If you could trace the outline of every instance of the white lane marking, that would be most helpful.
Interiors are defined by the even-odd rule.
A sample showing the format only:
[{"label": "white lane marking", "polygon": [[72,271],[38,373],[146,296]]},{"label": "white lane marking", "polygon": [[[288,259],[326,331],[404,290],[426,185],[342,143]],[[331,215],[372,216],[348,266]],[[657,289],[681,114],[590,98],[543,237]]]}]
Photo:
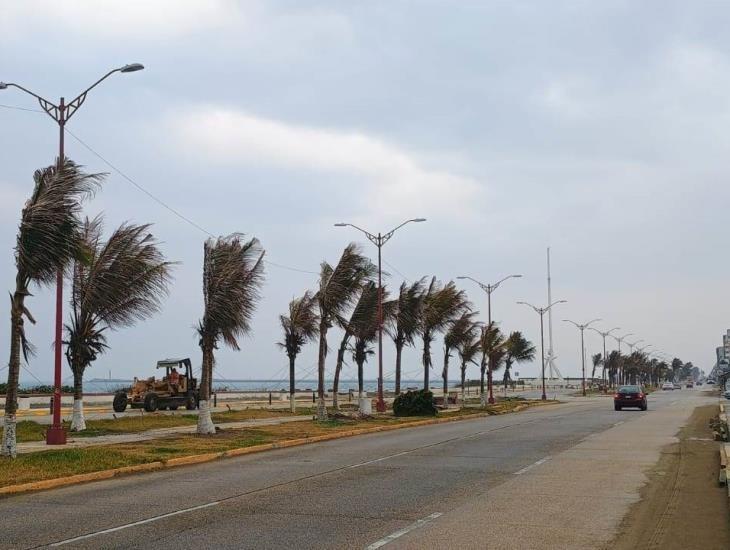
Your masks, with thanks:
[{"label": "white lane marking", "polygon": [[626,421],[619,421],[615,423],[614,422],[613,427],[616,427],[624,423]]},{"label": "white lane marking", "polygon": [[375,550],[384,546],[410,532],[441,516],[443,513],[437,512],[418,520],[412,524],[401,529],[377,541],[366,547],[366,550]]},{"label": "white lane marking", "polygon": [[219,501],[213,502],[184,509],[160,515],[135,522],[99,531],[60,541],[49,545],[52,547],[56,547],[106,534],[149,523],[170,517],[190,512],[215,506],[221,503]]},{"label": "white lane marking", "polygon": [[521,475],[542,464],[546,462],[552,458],[549,456],[547,456],[524,468],[516,472],[514,472],[514,475]]}]

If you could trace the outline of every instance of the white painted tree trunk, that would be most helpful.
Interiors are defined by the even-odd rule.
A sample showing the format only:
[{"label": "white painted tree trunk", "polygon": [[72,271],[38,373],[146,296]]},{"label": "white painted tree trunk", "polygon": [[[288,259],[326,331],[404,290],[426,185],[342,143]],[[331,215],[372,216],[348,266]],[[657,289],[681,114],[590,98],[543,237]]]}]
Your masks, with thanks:
[{"label": "white painted tree trunk", "polygon": [[7,456],[15,458],[17,454],[16,435],[16,415],[6,415],[4,418],[3,437],[2,442],[2,450],[1,452],[2,456]]},{"label": "white painted tree trunk", "polygon": [[324,399],[319,399],[317,403],[317,420],[321,422],[327,421],[328,417],[327,412],[325,401]]},{"label": "white painted tree trunk", "polygon": [[210,402],[206,400],[201,400],[199,403],[199,410],[197,430],[197,434],[215,434],[216,430],[211,417]]},{"label": "white painted tree trunk", "polygon": [[83,406],[83,399],[75,399],[73,405],[73,409],[72,420],[70,430],[73,431],[82,431],[86,429],[85,419],[84,415]]},{"label": "white painted tree trunk", "polygon": [[296,409],[295,394],[290,394],[290,412],[294,413]]},{"label": "white painted tree trunk", "polygon": [[486,392],[483,392],[480,397],[480,403],[481,407],[485,407],[487,404],[487,396]]}]

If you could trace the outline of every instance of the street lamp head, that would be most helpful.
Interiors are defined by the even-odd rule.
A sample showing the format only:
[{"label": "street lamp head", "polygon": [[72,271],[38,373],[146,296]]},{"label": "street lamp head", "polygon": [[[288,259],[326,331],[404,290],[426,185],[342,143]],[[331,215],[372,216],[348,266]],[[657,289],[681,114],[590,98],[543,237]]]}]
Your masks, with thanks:
[{"label": "street lamp head", "polygon": [[341,222],[333,224],[335,225],[333,226],[337,227],[343,227],[347,226],[347,224],[342,222]]},{"label": "street lamp head", "polygon": [[523,276],[520,274],[514,274],[510,277],[516,278],[520,278]]},{"label": "street lamp head", "polygon": [[466,276],[457,276],[456,279],[458,279],[463,280],[469,278]]},{"label": "street lamp head", "polygon": [[143,65],[139,63],[131,63],[133,64],[128,64],[124,66],[120,69],[120,72],[124,73],[128,73],[135,72],[145,69]]},{"label": "street lamp head", "polygon": [[7,89],[8,85],[6,83],[2,82],[0,82],[0,90],[2,90]]},{"label": "street lamp head", "polygon": [[426,220],[426,218],[417,218],[412,220],[414,222],[425,222]]}]

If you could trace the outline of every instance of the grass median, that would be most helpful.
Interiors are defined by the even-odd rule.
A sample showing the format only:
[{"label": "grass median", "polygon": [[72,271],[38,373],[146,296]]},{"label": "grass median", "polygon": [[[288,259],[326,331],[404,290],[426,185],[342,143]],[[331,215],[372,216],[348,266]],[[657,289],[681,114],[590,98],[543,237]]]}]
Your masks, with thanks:
[{"label": "grass median", "polygon": [[[360,429],[382,426],[406,425],[435,417],[415,417],[397,418],[390,415],[365,419],[334,419],[327,422],[298,422],[239,429],[223,429],[214,435],[181,434],[132,443],[122,443],[45,451],[22,454],[14,459],[0,459],[0,487],[33,482],[156,462],[163,462],[170,459],[224,451]],[[508,413],[519,407],[534,406],[543,403],[510,400],[484,408],[469,408],[441,413],[438,417],[456,417],[482,413],[486,415]],[[232,418],[241,419],[234,413],[252,411],[233,411],[229,413],[220,413],[217,422],[228,421]]]},{"label": "grass median", "polygon": [[[107,435],[137,433],[154,429],[178,427],[196,425],[198,416],[194,414],[184,414],[144,413],[140,412],[139,415],[128,414],[118,418],[96,419],[87,419],[87,429],[81,432],[73,432],[71,437],[94,437]],[[235,410],[213,413],[212,417],[215,423],[235,422],[258,419],[288,417],[296,415],[311,415],[311,409],[304,408],[293,414],[287,410],[251,409]],[[17,423],[17,442],[24,442],[41,441],[45,440],[45,433],[48,426],[29,420],[22,420]],[[64,422],[65,429],[70,429],[70,422]]]}]

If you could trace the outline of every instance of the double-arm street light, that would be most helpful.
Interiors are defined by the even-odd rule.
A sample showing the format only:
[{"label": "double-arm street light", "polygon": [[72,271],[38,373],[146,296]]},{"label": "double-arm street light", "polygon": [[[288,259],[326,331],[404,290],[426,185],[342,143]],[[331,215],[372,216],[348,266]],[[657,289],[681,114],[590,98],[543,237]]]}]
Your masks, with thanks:
[{"label": "double-arm street light", "polygon": [[[85,101],[88,93],[103,81],[113,74],[118,73],[129,73],[141,70],[145,67],[138,63],[133,63],[111,70],[67,104],[63,96],[57,105],[18,84],[0,82],[0,91],[11,87],[16,88],[36,98],[42,108],[59,126],[59,145],[58,166],[60,171],[65,161],[64,144],[65,123],[72,117]],[[54,377],[53,416],[52,426],[47,430],[46,443],[50,445],[66,444],[66,435],[61,422],[61,380],[62,346],[63,296],[63,272],[61,268],[57,274],[56,303],[55,335],[54,350],[55,354]]]},{"label": "double-arm street light", "polygon": [[632,343],[627,341],[626,343],[629,347],[630,351],[630,353],[633,353],[634,347],[638,344],[645,341],[644,339],[640,339]]},{"label": "double-arm street light", "polygon": [[[621,353],[621,343],[628,337],[634,335],[634,333],[628,333],[620,337],[618,337],[611,335],[616,341],[618,345],[618,350],[620,356]],[[620,372],[617,371],[617,382],[616,380],[617,385],[623,382],[623,370]]]},{"label": "double-arm street light", "polygon": [[[470,280],[478,285],[487,295],[488,309],[487,307],[488,317],[488,327],[491,327],[492,320],[491,313],[491,294],[505,281],[511,278],[520,278],[523,276],[519,274],[514,274],[505,277],[493,284],[485,284],[469,276],[457,276],[457,279],[465,280]],[[488,357],[488,390],[489,394],[488,401],[491,405],[496,402],[493,396],[493,391],[492,370],[491,357]],[[484,388],[482,384],[481,391],[481,395],[482,405],[484,405]]]},{"label": "double-arm street light", "polygon": [[378,248],[378,297],[377,306],[378,350],[378,374],[376,411],[385,413],[386,407],[383,395],[383,360],[382,351],[383,311],[382,272],[381,259],[381,251],[382,247],[393,235],[396,231],[405,225],[412,222],[426,222],[425,218],[408,219],[393,229],[384,234],[379,233],[376,235],[365,230],[353,224],[341,222],[334,224],[336,228],[349,226],[365,234],[368,239]]},{"label": "double-arm street light", "polygon": [[543,318],[545,313],[555,305],[561,303],[567,303],[567,300],[558,300],[542,308],[537,307],[529,303],[523,301],[519,301],[516,303],[531,307],[540,317],[541,348],[542,374],[541,373],[542,385],[542,394],[541,399],[546,401],[545,371],[544,335],[544,325]]},{"label": "double-arm street light", "polygon": [[[604,366],[603,370],[605,379],[605,362],[607,358],[606,353],[606,337],[610,335],[614,330],[620,330],[620,327],[615,327],[607,331],[601,331],[593,327],[587,327],[592,330],[602,336],[603,344],[603,356]],[[604,385],[606,382],[604,378]]]},{"label": "double-arm street light", "polygon": [[582,394],[585,398],[586,394],[585,373],[585,356],[584,333],[584,329],[589,328],[592,323],[602,320],[600,318],[596,318],[585,323],[581,324],[574,321],[568,319],[564,319],[563,322],[568,322],[574,325],[579,329],[581,337],[581,347],[582,369]]}]

